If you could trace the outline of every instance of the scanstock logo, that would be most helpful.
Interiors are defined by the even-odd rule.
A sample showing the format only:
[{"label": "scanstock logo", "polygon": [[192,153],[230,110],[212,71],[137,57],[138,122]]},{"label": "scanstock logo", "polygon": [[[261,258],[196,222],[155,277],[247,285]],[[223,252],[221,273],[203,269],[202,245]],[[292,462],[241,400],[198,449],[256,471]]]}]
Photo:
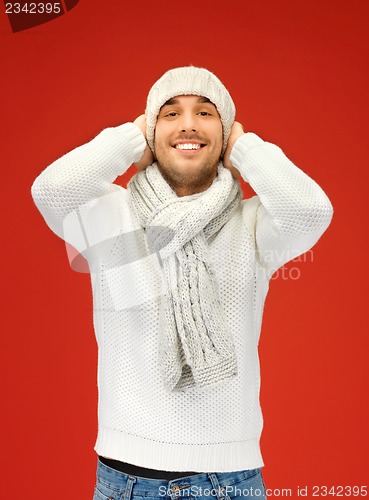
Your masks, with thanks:
[{"label": "scanstock logo", "polygon": [[32,28],[50,21],[62,16],[76,6],[79,0],[43,1],[30,2],[28,1],[11,1],[11,2],[4,0],[5,12],[7,14],[13,33]]}]

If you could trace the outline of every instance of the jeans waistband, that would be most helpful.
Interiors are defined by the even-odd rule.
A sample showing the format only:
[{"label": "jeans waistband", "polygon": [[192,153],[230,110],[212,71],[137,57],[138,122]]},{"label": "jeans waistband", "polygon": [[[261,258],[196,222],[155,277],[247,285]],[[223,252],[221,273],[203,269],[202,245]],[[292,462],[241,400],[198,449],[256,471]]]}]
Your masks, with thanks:
[{"label": "jeans waistband", "polygon": [[[212,490],[219,490],[219,481],[223,487],[237,483],[258,473],[260,469],[253,469],[230,472],[201,472],[175,479],[170,480],[146,478],[125,473],[112,468],[103,464],[99,457],[97,471],[97,479],[106,485],[121,492],[125,491],[124,500],[129,500],[133,490],[135,495],[139,496],[158,497],[162,496],[164,500],[166,495],[178,497],[182,489],[191,489],[195,487]],[[215,495],[208,498],[215,500],[224,498],[221,491],[216,491]]]}]

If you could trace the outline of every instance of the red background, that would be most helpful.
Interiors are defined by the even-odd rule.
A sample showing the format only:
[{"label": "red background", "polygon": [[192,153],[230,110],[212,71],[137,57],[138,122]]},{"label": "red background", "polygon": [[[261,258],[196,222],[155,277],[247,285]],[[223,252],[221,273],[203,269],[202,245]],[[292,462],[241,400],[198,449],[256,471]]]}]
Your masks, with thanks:
[{"label": "red background", "polygon": [[[244,0],[181,2],[174,0],[123,2],[116,0],[81,0],[70,12],[45,24],[13,34],[4,11],[0,12],[2,111],[1,147],[3,255],[3,310],[1,364],[2,494],[7,491],[14,498],[92,499],[96,465],[95,442],[97,422],[96,346],[92,322],[92,301],[89,276],[70,270],[64,243],[49,230],[32,202],[29,189],[36,176],[57,157],[93,138],[103,128],[130,121],[143,112],[148,89],[163,72],[171,67],[190,64],[207,67],[223,80],[237,104],[237,119],[249,130],[282,147],[286,155],[323,187],[336,210],[330,227],[313,249],[313,260],[288,263],[286,270],[298,267],[300,278],[273,279],[266,302],[260,346],[262,377],[261,395],[265,422],[261,445],[265,463],[264,476],[267,488],[290,488],[297,498],[297,486],[367,485],[368,481],[368,376],[367,267],[368,71],[368,24],[369,4],[366,0],[254,1]],[[126,177],[117,180],[124,185],[135,170],[132,166]],[[243,184],[245,196],[254,194],[249,186]]]}]

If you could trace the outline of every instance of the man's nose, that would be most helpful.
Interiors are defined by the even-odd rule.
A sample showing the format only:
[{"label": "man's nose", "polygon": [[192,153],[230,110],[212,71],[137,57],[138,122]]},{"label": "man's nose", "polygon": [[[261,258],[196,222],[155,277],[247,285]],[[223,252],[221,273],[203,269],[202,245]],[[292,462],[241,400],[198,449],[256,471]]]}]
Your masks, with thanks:
[{"label": "man's nose", "polygon": [[186,132],[195,131],[197,130],[196,117],[193,113],[187,112],[188,113],[183,113],[180,120],[179,127],[181,132]]}]

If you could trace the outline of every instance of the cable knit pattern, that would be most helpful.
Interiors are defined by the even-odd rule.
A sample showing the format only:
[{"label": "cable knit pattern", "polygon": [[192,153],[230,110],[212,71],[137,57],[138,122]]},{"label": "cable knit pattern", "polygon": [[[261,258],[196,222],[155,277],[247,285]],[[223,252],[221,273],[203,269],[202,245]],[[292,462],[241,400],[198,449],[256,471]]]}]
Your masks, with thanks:
[{"label": "cable knit pattern", "polygon": [[162,257],[167,290],[165,299],[166,309],[165,313],[166,325],[159,333],[159,352],[164,381],[169,390],[182,390],[195,385],[202,387],[213,385],[237,374],[236,358],[231,333],[223,315],[216,280],[208,254],[208,240],[220,230],[234,214],[238,207],[242,197],[239,183],[232,178],[231,172],[219,163],[217,176],[211,185],[205,192],[179,198],[165,180],[160,172],[156,162],[131,179],[128,188],[143,228],[145,229],[150,247]]},{"label": "cable knit pattern", "polygon": [[147,237],[127,190],[114,183],[115,178],[127,170],[132,162],[141,159],[146,143],[138,127],[130,123],[103,131],[91,141],[58,159],[39,175],[32,187],[33,199],[49,227],[86,257],[90,268],[94,302],[94,324],[98,346],[99,426],[95,449],[99,454],[144,467],[176,471],[232,471],[261,467],[263,463],[260,446],[263,421],[259,398],[260,382],[258,347],[264,302],[268,292],[270,274],[290,259],[308,250],[317,242],[332,220],[333,208],[325,193],[314,181],[287,158],[279,147],[265,142],[254,134],[248,133],[239,138],[232,149],[231,161],[258,194],[241,201],[231,217],[208,241],[208,255],[217,283],[222,310],[233,339],[238,369],[237,375],[209,388],[193,386],[184,391],[168,391],[162,381],[158,341],[165,327],[165,276],[157,253],[151,249]]}]

